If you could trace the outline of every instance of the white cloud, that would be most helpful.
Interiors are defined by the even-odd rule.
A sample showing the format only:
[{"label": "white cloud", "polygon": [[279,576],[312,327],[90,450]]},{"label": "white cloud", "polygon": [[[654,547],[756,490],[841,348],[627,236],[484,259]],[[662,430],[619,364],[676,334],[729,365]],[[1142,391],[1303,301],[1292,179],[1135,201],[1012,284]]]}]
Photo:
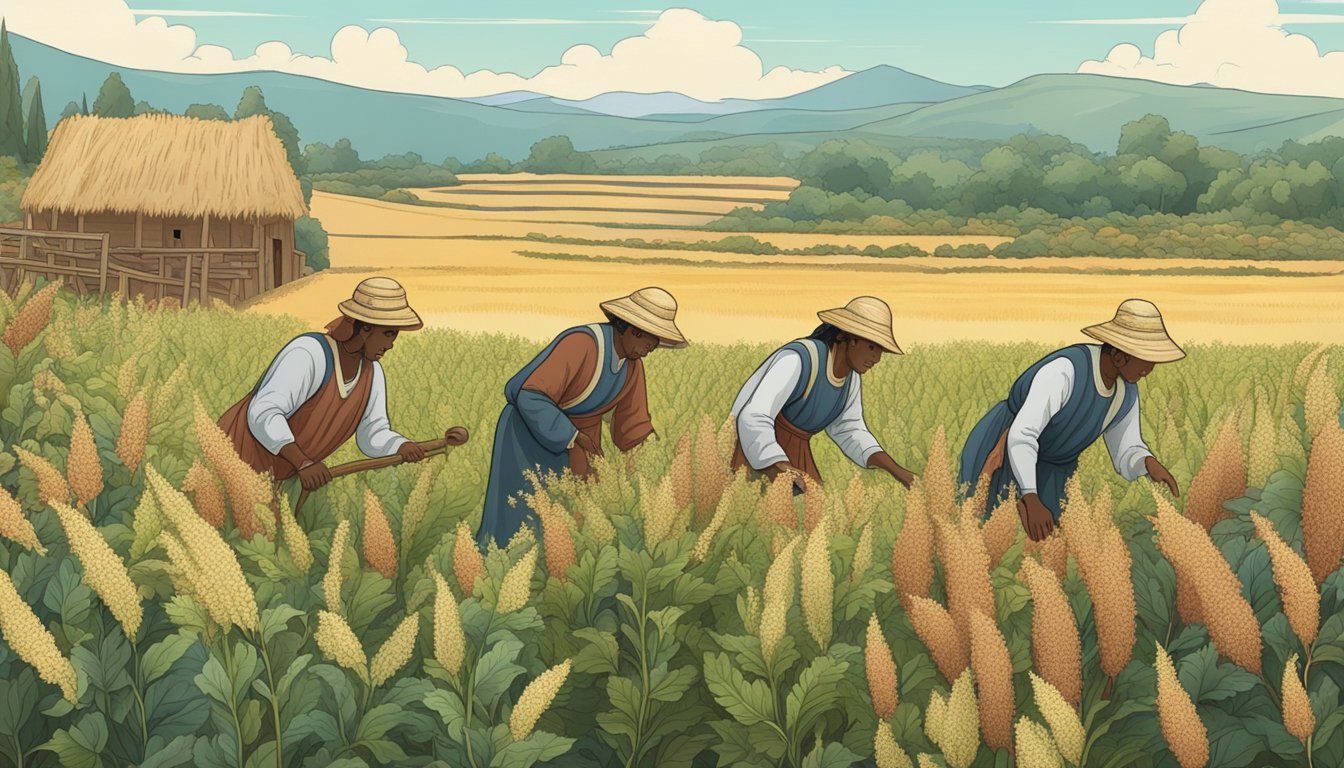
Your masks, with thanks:
[{"label": "white cloud", "polygon": [[1163,31],[1155,40],[1151,57],[1144,54],[1137,45],[1126,43],[1115,46],[1104,60],[1084,61],[1077,70],[1082,73],[1138,78],[1182,85],[1202,83],[1257,92],[1339,96],[1344,96],[1344,51],[1321,52],[1310,36],[1286,32],[1281,25],[1292,23],[1340,23],[1344,17],[1325,14],[1281,14],[1276,0],[1204,0],[1194,15],[1187,18],[1179,29]]},{"label": "white cloud", "polygon": [[530,76],[481,70],[465,73],[451,65],[427,68],[413,61],[394,28],[380,27],[370,31],[356,25],[345,26],[333,35],[328,56],[306,55],[277,40],[261,44],[249,55],[237,56],[227,47],[198,43],[194,28],[153,16],[139,20],[123,0],[5,0],[5,15],[10,28],[17,33],[78,54],[120,66],[172,72],[209,73],[270,70],[300,74],[373,89],[458,97],[474,97],[524,89],[567,99],[583,99],[615,90],[648,93],[672,91],[708,101],[730,98],[775,98],[801,92],[840,78],[849,73],[836,65],[817,72],[779,66],[766,70],[758,54],[742,44],[742,28],[734,22],[710,20],[690,8],[663,10],[642,34],[619,40],[607,54],[585,43],[567,49],[559,62]]},{"label": "white cloud", "polygon": [[259,17],[282,18],[298,18],[290,14],[280,14],[260,12],[178,9],[131,9],[131,13],[136,16],[162,16],[185,17]]}]

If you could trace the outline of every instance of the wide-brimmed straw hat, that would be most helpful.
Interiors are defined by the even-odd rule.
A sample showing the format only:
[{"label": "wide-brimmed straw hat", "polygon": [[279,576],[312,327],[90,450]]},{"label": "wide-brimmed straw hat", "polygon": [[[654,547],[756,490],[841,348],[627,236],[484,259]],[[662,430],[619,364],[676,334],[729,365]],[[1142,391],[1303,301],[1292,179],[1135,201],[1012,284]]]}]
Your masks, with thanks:
[{"label": "wide-brimmed straw hat", "polygon": [[377,326],[397,328],[401,330],[417,330],[423,326],[421,319],[409,305],[405,289],[396,281],[388,277],[376,276],[361,281],[356,287],[351,298],[339,303],[338,308],[341,314],[349,318]]},{"label": "wide-brimmed straw hat", "polygon": [[861,296],[853,299],[843,307],[824,310],[817,313],[819,319],[844,331],[876,343],[889,352],[896,354],[903,354],[894,338],[892,313],[886,302],[871,296]]},{"label": "wide-brimmed straw hat", "polygon": [[1168,335],[1160,311],[1153,303],[1142,299],[1128,299],[1120,304],[1112,320],[1084,328],[1081,332],[1092,338],[1111,345],[1127,354],[1145,361],[1156,363],[1174,362],[1184,358],[1186,354]]},{"label": "wide-brimmed straw hat", "polygon": [[599,307],[605,312],[659,338],[660,346],[668,348],[682,348],[689,344],[674,322],[678,304],[673,296],[665,290],[657,287],[646,287],[620,298],[602,302]]}]

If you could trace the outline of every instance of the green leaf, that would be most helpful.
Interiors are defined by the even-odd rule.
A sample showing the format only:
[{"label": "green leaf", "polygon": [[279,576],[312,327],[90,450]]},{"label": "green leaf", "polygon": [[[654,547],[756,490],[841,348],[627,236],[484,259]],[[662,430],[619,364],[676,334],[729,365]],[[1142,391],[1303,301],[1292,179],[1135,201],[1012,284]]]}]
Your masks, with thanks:
[{"label": "green leaf", "polygon": [[729,765],[738,768],[774,768],[788,747],[780,733],[763,724],[745,728],[735,721],[723,720],[709,723],[719,740],[711,747],[720,757],[718,765]]},{"label": "green leaf", "polygon": [[510,638],[501,641],[480,657],[476,666],[475,677],[475,696],[487,709],[493,709],[501,695],[506,692],[515,678],[527,670],[513,662],[523,647],[523,642]]},{"label": "green leaf", "polygon": [[591,627],[583,627],[573,631],[573,636],[577,639],[586,641],[586,645],[574,656],[573,667],[575,672],[591,674],[616,674],[619,669],[619,648],[614,634]]},{"label": "green leaf", "polygon": [[285,630],[289,621],[305,615],[303,611],[299,610],[288,604],[283,604],[278,606],[264,609],[260,615],[259,627],[263,643],[269,644],[278,633]]},{"label": "green leaf", "polygon": [[193,747],[197,737],[189,734],[176,737],[166,745],[160,748],[147,750],[147,758],[139,764],[139,768],[176,768],[190,763],[193,758]]},{"label": "green leaf", "polygon": [[863,759],[838,743],[829,743],[822,749],[819,744],[803,761],[803,768],[848,768]]},{"label": "green leaf", "polygon": [[698,676],[697,670],[691,666],[684,666],[669,672],[664,664],[651,671],[649,698],[656,701],[674,702],[679,701],[695,682]]},{"label": "green leaf", "polygon": [[524,740],[512,742],[496,753],[489,765],[493,768],[530,768],[536,763],[556,759],[569,751],[576,740],[540,731],[535,731]]},{"label": "green leaf", "polygon": [[94,712],[83,716],[72,729],[58,729],[50,740],[38,748],[56,753],[60,764],[64,768],[95,768],[103,765],[101,757],[107,743],[108,731],[105,719],[101,713]]},{"label": "green leaf", "polygon": [[1179,660],[1178,674],[1182,685],[1196,703],[1222,701],[1254,688],[1259,683],[1256,676],[1232,664],[1219,661],[1217,653],[1211,644]]},{"label": "green leaf", "polygon": [[440,715],[450,738],[461,745],[465,743],[464,731],[465,715],[465,707],[460,697],[455,692],[437,689],[425,695],[424,700],[425,706]]},{"label": "green leaf", "polygon": [[150,646],[144,653],[141,663],[141,671],[145,685],[152,682],[167,673],[173,664],[181,658],[192,645],[196,643],[197,638],[185,631],[180,631]]},{"label": "green leaf", "polygon": [[732,666],[727,654],[705,654],[705,681],[711,693],[719,704],[742,725],[751,726],[760,723],[774,723],[776,716],[774,700],[766,683],[760,680],[749,682]]},{"label": "green leaf", "polygon": [[797,734],[809,732],[817,719],[832,707],[840,697],[839,684],[843,677],[848,665],[842,662],[837,662],[826,655],[815,659],[801,674],[798,681],[789,692],[786,702],[786,725],[789,732]]},{"label": "green leaf", "polygon": [[206,629],[210,622],[204,608],[191,597],[178,594],[164,605],[165,612],[174,625],[200,636],[206,635]]},{"label": "green leaf", "polygon": [[406,761],[407,755],[399,745],[392,741],[385,739],[358,742],[359,746],[366,748],[374,758],[375,762],[380,764],[401,765]]},{"label": "green leaf", "polygon": [[368,763],[361,758],[357,757],[343,757],[326,764],[326,768],[369,768]]},{"label": "green leaf", "polygon": [[400,705],[392,703],[384,703],[370,709],[361,720],[356,733],[356,741],[370,741],[383,738],[400,721],[403,710]]}]

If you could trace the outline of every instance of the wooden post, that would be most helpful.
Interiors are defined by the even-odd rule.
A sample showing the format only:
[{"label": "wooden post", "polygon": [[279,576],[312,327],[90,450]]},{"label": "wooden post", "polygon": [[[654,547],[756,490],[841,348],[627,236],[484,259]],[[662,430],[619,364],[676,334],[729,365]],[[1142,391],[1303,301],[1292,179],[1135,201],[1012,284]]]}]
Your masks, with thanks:
[{"label": "wooden post", "polygon": [[137,249],[143,247],[143,211],[137,211],[135,219],[134,244]]},{"label": "wooden post", "polygon": [[54,231],[59,229],[59,215],[57,210],[53,209],[50,214],[50,229]]},{"label": "wooden post", "polygon": [[126,272],[119,272],[118,277],[118,290],[123,300],[127,300],[128,288],[128,284]]},{"label": "wooden post", "polygon": [[259,218],[254,220],[252,244],[257,250],[255,257],[257,272],[257,277],[255,286],[256,290],[250,295],[256,295],[266,290],[265,263],[263,252],[261,248],[262,236],[262,230]]},{"label": "wooden post", "polygon": [[[202,306],[208,308],[209,304],[209,283],[210,255],[208,251],[202,253],[201,281],[200,292],[200,302]],[[210,231],[210,216],[208,211],[203,218],[202,239],[202,247],[208,250],[210,243],[209,239]]]},{"label": "wooden post", "polygon": [[182,299],[182,308],[185,309],[188,304],[192,279],[193,265],[194,254],[189,252],[185,254],[185,258]]},{"label": "wooden post", "polygon": [[85,232],[85,216],[81,213],[77,218],[77,230],[80,234]]},{"label": "wooden post", "polygon": [[100,247],[99,274],[99,290],[100,294],[105,294],[107,289],[109,258],[110,233],[104,233],[101,238]]}]

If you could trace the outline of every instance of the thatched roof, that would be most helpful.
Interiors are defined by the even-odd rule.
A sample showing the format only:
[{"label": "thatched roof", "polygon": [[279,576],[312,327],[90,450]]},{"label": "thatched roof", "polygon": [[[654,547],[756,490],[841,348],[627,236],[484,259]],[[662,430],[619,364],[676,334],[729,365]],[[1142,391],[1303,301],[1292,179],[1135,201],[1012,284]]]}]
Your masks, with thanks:
[{"label": "thatched roof", "polygon": [[58,123],[44,158],[28,184],[21,205],[28,212],[57,211],[76,215],[100,212],[133,213],[161,216],[240,218],[269,217],[299,218],[305,214],[302,192],[269,118],[259,115],[235,121],[218,121],[168,115],[149,114],[128,118],[73,116]]}]

